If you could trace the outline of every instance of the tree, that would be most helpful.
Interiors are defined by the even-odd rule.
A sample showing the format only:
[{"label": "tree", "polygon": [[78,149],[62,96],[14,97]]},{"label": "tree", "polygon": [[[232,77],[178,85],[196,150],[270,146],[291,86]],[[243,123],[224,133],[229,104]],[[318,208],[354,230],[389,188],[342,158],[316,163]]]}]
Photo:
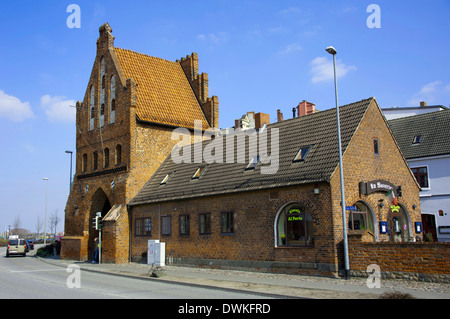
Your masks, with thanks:
[{"label": "tree", "polygon": [[54,234],[54,238],[55,238],[57,227],[57,226],[61,220],[60,219],[58,215],[58,210],[56,210],[50,215],[49,219],[49,223],[50,231]]},{"label": "tree", "polygon": [[35,226],[36,231],[37,235],[35,236],[39,236],[40,233],[43,226],[43,223],[40,217],[38,215],[37,218]]},{"label": "tree", "polygon": [[18,235],[19,230],[21,227],[21,223],[22,225],[20,215],[19,215],[17,216],[16,216],[13,223],[13,227],[12,234]]}]

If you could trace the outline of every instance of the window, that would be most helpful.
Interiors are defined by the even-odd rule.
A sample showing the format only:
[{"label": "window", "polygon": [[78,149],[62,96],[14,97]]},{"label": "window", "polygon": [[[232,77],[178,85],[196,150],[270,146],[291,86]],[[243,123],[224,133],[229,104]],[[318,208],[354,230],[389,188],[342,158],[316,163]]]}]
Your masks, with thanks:
[{"label": "window", "polygon": [[104,166],[105,168],[109,167],[109,148],[106,148],[104,151]]},{"label": "window", "polygon": [[297,162],[304,161],[308,155],[309,152],[311,148],[311,146],[304,146],[306,147],[301,147],[294,159],[293,162]]},{"label": "window", "polygon": [[202,175],[205,170],[206,166],[198,168],[194,174],[191,179],[199,179],[201,175]]},{"label": "window", "polygon": [[171,216],[161,216],[161,235],[171,235]]},{"label": "window", "polygon": [[420,167],[416,168],[411,168],[411,170],[413,173],[418,183],[421,188],[429,188],[428,176],[428,172],[427,167]]},{"label": "window", "polygon": [[418,144],[422,143],[421,142],[421,140],[422,136],[420,135],[416,135],[416,137],[415,135],[412,143],[413,145]]},{"label": "window", "polygon": [[121,164],[122,160],[122,148],[120,144],[116,146],[115,159],[115,164],[117,165]]},{"label": "window", "polygon": [[234,232],[234,219],[233,212],[222,212],[221,215],[221,233],[224,234],[233,234]]},{"label": "window", "polygon": [[314,246],[314,240],[313,223],[311,215],[305,211],[304,207],[299,204],[292,204],[287,206],[279,213],[276,230],[277,232],[277,246]]},{"label": "window", "polygon": [[106,104],[102,103],[100,109],[100,119],[99,117],[100,123],[99,122],[101,128],[102,127],[104,126],[104,119],[105,109],[105,105]]},{"label": "window", "polygon": [[115,76],[113,75],[110,80],[110,112],[109,116],[110,120],[109,119],[110,124],[114,124],[115,122],[116,95],[116,85]]},{"label": "window", "polygon": [[98,168],[98,153],[96,150],[93,154],[93,170],[97,170]]},{"label": "window", "polygon": [[348,230],[367,230],[374,233],[372,215],[368,206],[361,202],[357,202],[354,206],[358,207],[356,211],[348,211]]},{"label": "window", "polygon": [[151,222],[151,218],[139,218],[135,220],[135,236],[151,236],[152,225]]},{"label": "window", "polygon": [[190,233],[190,215],[180,215],[179,218],[179,234],[182,235],[189,235]]},{"label": "window", "polygon": [[90,90],[89,109],[89,129],[90,131],[94,130],[95,109],[95,92],[94,87],[95,86],[91,85]]},{"label": "window", "polygon": [[202,235],[211,234],[211,214],[209,213],[201,213],[203,214],[199,214],[199,234]]},{"label": "window", "polygon": [[104,89],[105,89],[106,76],[104,75],[103,74],[101,81],[101,88]]},{"label": "window", "polygon": [[258,155],[254,157],[249,161],[249,162],[245,170],[254,170],[258,164],[260,160],[260,156]]},{"label": "window", "polygon": [[167,174],[163,179],[160,184],[163,185],[167,183],[172,177],[174,175],[175,171],[170,174]]},{"label": "window", "polygon": [[374,146],[374,153],[375,155],[379,155],[379,140],[377,139],[375,139],[373,140],[374,144],[373,142]]},{"label": "window", "polygon": [[83,154],[82,159],[82,172],[86,172],[87,170],[87,154]]}]

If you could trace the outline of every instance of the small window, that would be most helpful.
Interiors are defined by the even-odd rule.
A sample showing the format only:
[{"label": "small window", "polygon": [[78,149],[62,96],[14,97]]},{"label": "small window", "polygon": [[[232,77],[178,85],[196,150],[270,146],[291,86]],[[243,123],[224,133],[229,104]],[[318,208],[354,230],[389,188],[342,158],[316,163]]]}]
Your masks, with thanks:
[{"label": "small window", "polygon": [[420,135],[416,135],[416,137],[415,135],[412,143],[413,145],[418,144],[422,143],[421,142],[421,140],[422,136]]},{"label": "small window", "polygon": [[306,147],[301,147],[294,159],[293,162],[297,162],[304,161],[307,157],[311,148],[311,146],[304,146]]},{"label": "small window", "polygon": [[249,162],[245,170],[254,170],[257,166],[260,160],[260,156],[259,155],[254,157],[249,161]]},{"label": "small window", "polygon": [[374,153],[375,155],[379,155],[379,141],[378,139],[374,139],[373,142],[374,149]]},{"label": "small window", "polygon": [[151,218],[140,218],[135,220],[135,236],[151,236],[152,225],[151,222]]},{"label": "small window", "polygon": [[224,234],[233,234],[234,232],[234,216],[233,212],[222,212],[221,215],[221,233]]},{"label": "small window", "polygon": [[200,177],[204,172],[206,168],[206,166],[202,167],[199,167],[194,174],[191,179],[199,179]]},{"label": "small window", "polygon": [[413,173],[418,183],[421,188],[429,188],[428,175],[428,171],[427,167],[419,167],[415,168],[411,168],[411,170]]},{"label": "small window", "polygon": [[171,216],[161,216],[161,235],[171,235]]},{"label": "small window", "polygon": [[117,165],[121,164],[122,160],[122,149],[121,145],[117,145],[116,148],[115,160],[115,164]]},{"label": "small window", "polygon": [[182,235],[189,235],[190,233],[190,215],[180,215],[179,218],[179,234]]},{"label": "small window", "polygon": [[104,74],[102,77],[101,84],[101,88],[104,89],[105,89],[106,76]]},{"label": "small window", "polygon": [[175,172],[170,173],[172,174],[167,174],[163,179],[160,184],[163,185],[167,183],[171,178],[174,174]]},{"label": "small window", "polygon": [[201,213],[203,214],[199,214],[199,233],[200,235],[204,235],[211,234],[211,214],[209,213]]},{"label": "small window", "polygon": [[98,153],[96,150],[93,154],[93,170],[97,170],[98,168]]},{"label": "small window", "polygon": [[86,172],[87,170],[87,154],[83,154],[82,159],[82,172]]},{"label": "small window", "polygon": [[109,167],[109,148],[106,148],[104,151],[104,166],[105,168]]}]

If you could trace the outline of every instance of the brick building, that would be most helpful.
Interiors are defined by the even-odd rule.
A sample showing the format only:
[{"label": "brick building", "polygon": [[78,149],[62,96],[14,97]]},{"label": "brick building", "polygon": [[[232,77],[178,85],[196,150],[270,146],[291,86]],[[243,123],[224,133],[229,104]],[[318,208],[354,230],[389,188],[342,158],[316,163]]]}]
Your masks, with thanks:
[{"label": "brick building", "polygon": [[[297,110],[300,116],[286,120],[278,113],[278,122],[262,127],[259,131],[249,130],[182,148],[187,155],[182,163],[170,155],[137,195],[130,201],[128,211],[131,227],[130,240],[131,244],[130,259],[134,261],[146,260],[148,239],[158,239],[166,243],[166,259],[170,263],[254,268],[328,275],[337,273],[343,262],[342,235],[343,223],[340,204],[339,160],[335,109],[314,112],[312,104],[303,102],[305,110]],[[403,156],[375,99],[369,98],[340,108],[347,211],[349,235],[358,234],[363,241],[372,243],[391,242],[414,242],[422,239],[421,230],[415,227],[421,220],[419,194],[419,187]],[[196,148],[216,160],[199,162],[193,159]]]},{"label": "brick building", "polygon": [[173,62],[139,53],[114,47],[114,38],[110,26],[106,23],[99,28],[100,36],[97,42],[97,52],[83,101],[77,102],[76,124],[77,128],[76,143],[76,173],[65,211],[65,236],[62,242],[61,258],[81,260],[91,259],[95,241],[99,233],[92,228],[92,222],[96,212],[101,212],[104,222],[103,233],[103,262],[123,263],[129,261],[129,217],[126,206],[164,161],[176,142],[170,138],[175,126],[193,130],[195,120],[205,130],[218,127],[218,100],[216,96],[208,97],[208,77],[206,73],[198,74],[198,57],[195,52],[179,61]]}]

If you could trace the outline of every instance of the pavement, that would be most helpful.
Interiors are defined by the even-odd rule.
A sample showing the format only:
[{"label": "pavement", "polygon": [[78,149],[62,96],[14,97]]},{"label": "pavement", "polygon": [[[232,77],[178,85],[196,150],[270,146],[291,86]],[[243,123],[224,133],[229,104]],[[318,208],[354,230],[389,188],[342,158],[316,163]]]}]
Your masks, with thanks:
[{"label": "pavement", "polygon": [[339,299],[379,299],[385,292],[398,292],[410,295],[415,298],[422,299],[450,299],[450,284],[422,282],[397,279],[393,280],[381,279],[380,288],[369,288],[365,278],[352,278],[348,280],[337,278],[267,273],[251,271],[175,266],[171,265],[157,268],[150,265],[136,263],[120,264],[97,264],[67,260],[61,260],[57,257],[51,258],[37,257],[40,261],[61,267],[65,267],[75,264],[83,271],[88,271],[135,278],[145,280],[176,283],[188,285],[245,291],[250,291],[261,295],[276,296],[283,298]]}]

